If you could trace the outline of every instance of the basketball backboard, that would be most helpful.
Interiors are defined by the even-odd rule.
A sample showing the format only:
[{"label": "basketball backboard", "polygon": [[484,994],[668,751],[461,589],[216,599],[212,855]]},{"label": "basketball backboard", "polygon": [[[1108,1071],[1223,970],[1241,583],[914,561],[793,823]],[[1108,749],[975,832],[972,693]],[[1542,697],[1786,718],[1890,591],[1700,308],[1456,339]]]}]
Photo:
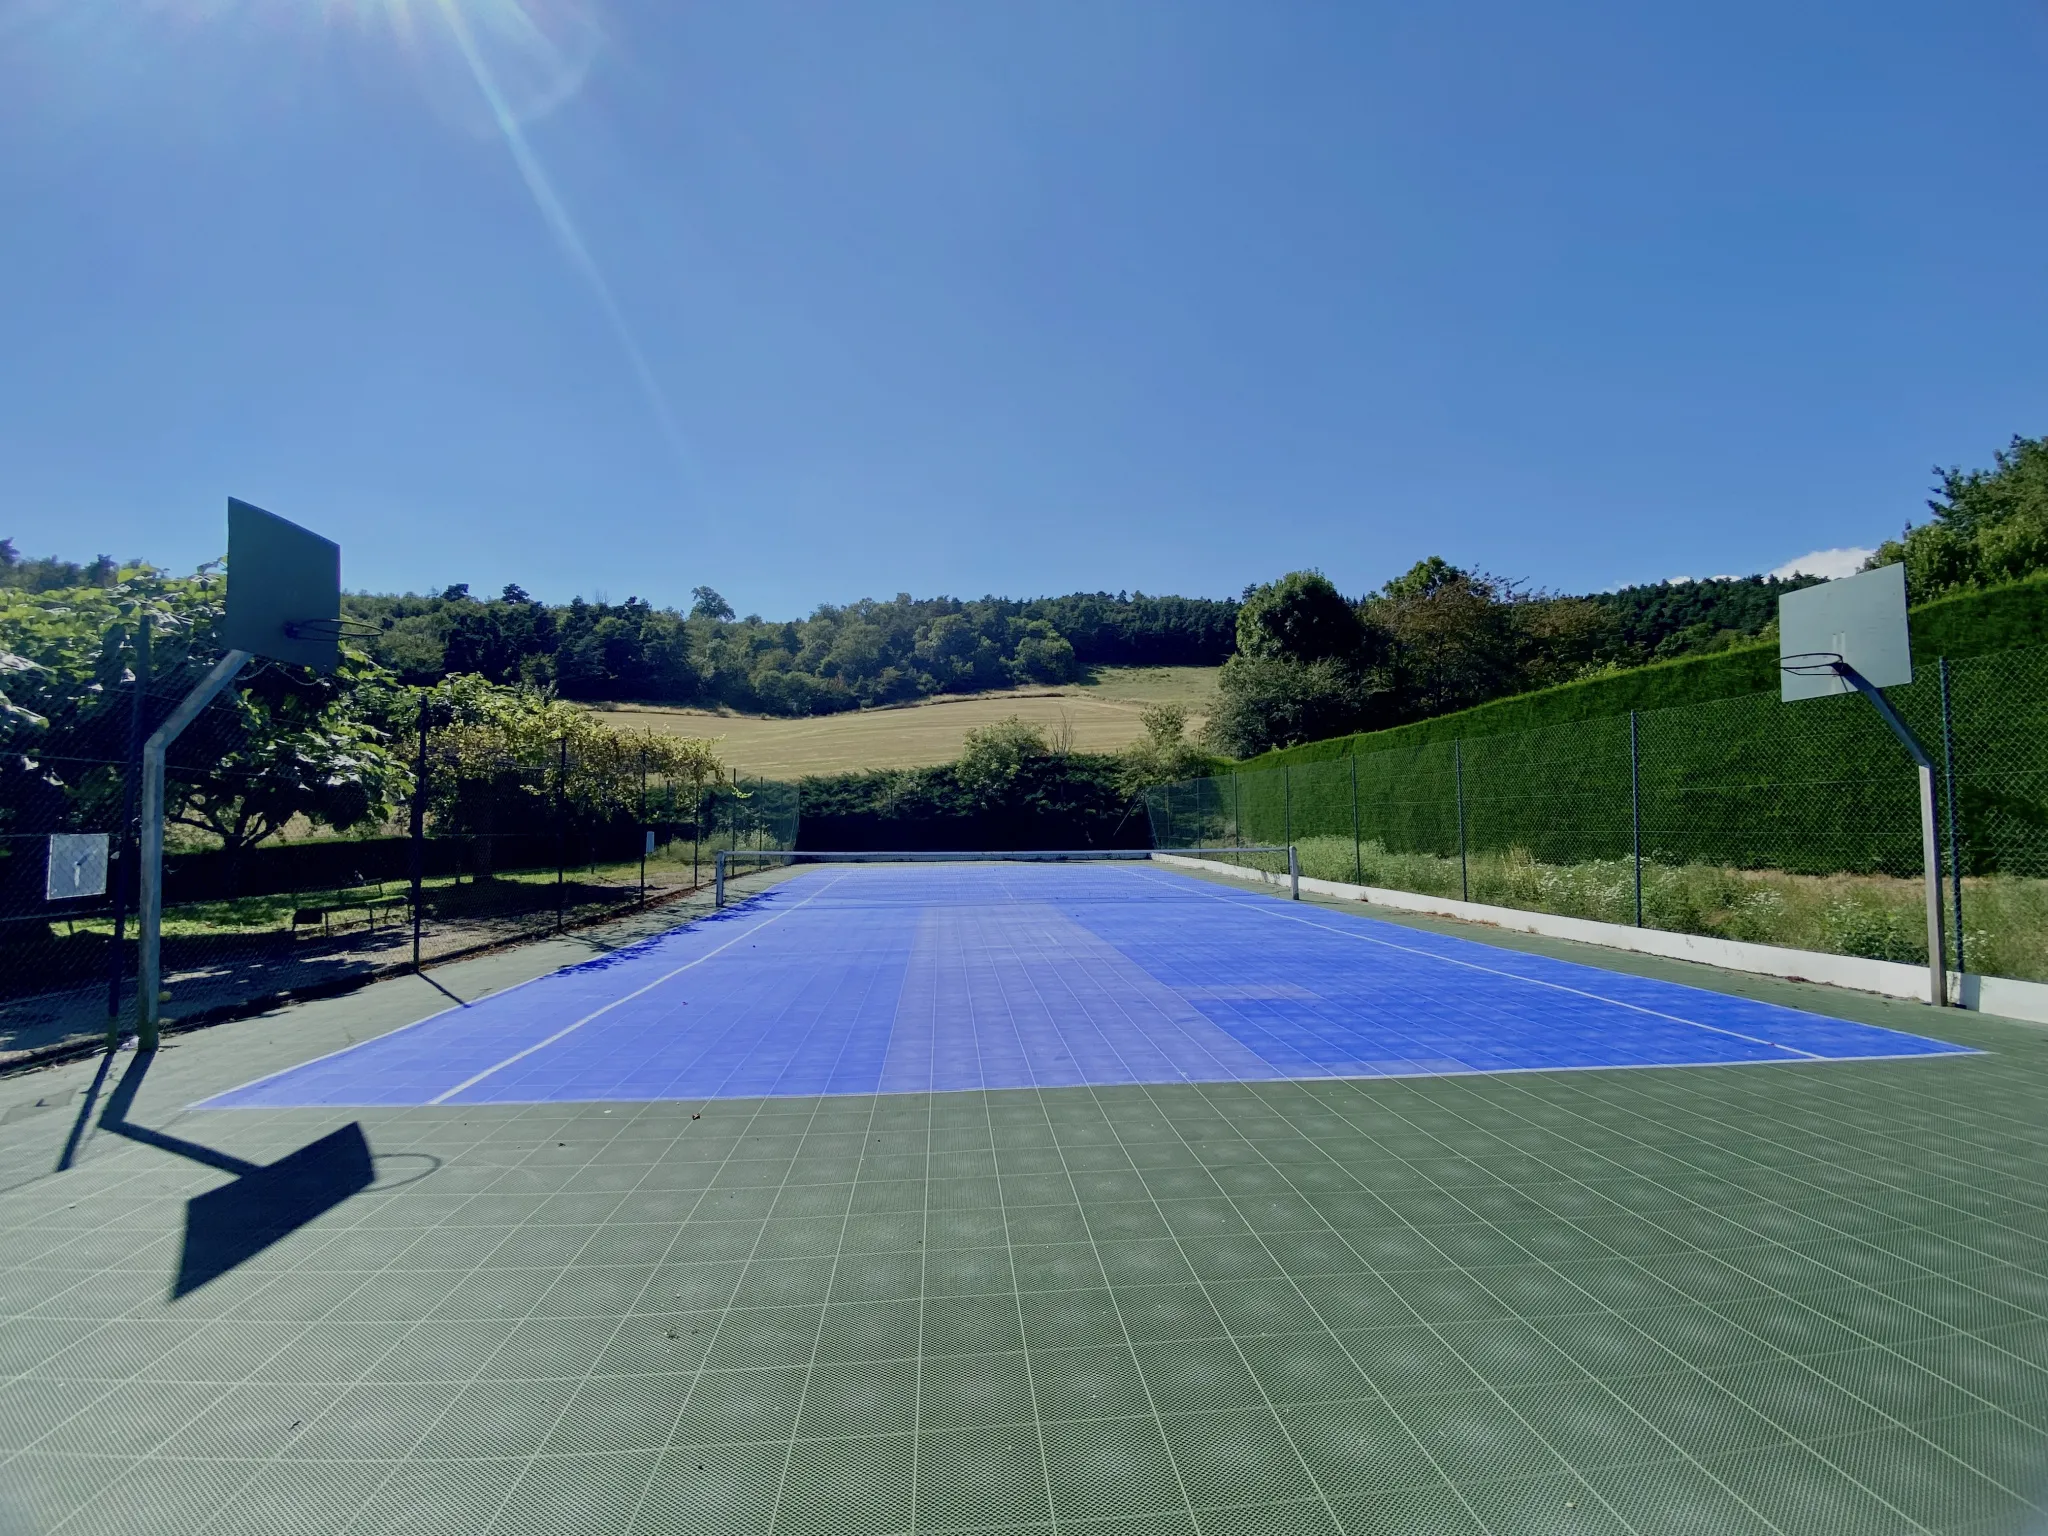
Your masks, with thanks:
[{"label": "basketball backboard", "polygon": [[231,498],[229,502],[228,587],[221,641],[224,647],[330,672],[337,666],[341,627],[339,597],[340,546],[267,511]]},{"label": "basketball backboard", "polygon": [[1851,692],[1855,686],[1835,669],[1834,663],[1845,663],[1876,688],[1908,684],[1913,678],[1907,618],[1904,565],[1895,564],[1792,592],[1779,600],[1781,698],[1784,702]]}]

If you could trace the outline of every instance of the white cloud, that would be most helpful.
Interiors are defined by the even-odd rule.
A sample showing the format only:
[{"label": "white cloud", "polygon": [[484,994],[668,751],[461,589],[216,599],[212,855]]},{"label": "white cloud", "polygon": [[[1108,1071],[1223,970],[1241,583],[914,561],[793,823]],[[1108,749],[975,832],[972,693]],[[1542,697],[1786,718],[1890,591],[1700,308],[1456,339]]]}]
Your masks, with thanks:
[{"label": "white cloud", "polygon": [[1869,548],[1839,547],[1813,551],[1790,560],[1767,573],[1771,577],[1783,579],[1798,575],[1807,575],[1833,579],[1855,574],[1875,551]]}]

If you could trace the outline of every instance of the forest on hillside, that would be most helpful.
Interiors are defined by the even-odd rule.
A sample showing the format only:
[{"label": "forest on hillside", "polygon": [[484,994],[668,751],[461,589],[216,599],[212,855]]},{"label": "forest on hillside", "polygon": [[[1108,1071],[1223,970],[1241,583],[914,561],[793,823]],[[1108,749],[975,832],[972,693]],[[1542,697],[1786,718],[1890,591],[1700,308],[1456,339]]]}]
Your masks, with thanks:
[{"label": "forest on hillside", "polygon": [[[1098,592],[1025,600],[897,597],[821,607],[800,621],[736,616],[718,592],[699,587],[688,610],[657,607],[639,598],[546,605],[512,585],[485,600],[457,586],[432,597],[349,595],[346,612],[376,629],[364,641],[372,657],[412,684],[470,672],[497,682],[544,686],[569,699],[660,701],[790,716],[813,715],[1028,684],[1066,684],[1104,665],[1217,666],[1238,652],[1241,599],[1215,599]],[[1439,634],[1410,636],[1412,644],[1487,648],[1473,633],[1512,613],[1525,635],[1512,661],[1462,678],[1450,692],[1488,695],[1565,680],[1590,666],[1623,665],[1721,647],[1752,637],[1774,618],[1777,595],[1798,585],[1759,578],[1641,587],[1584,599],[1527,594],[1513,584],[1456,573],[1489,599],[1466,612],[1438,602]],[[1446,688],[1420,687],[1407,708],[1433,710]]]},{"label": "forest on hillside", "polygon": [[[1296,572],[1226,599],[1101,592],[1029,599],[910,597],[823,605],[801,620],[741,616],[711,587],[695,587],[688,608],[641,600],[541,603],[515,584],[483,597],[458,584],[432,595],[347,595],[366,657],[407,685],[467,674],[575,700],[644,700],[801,717],[1023,684],[1072,682],[1097,667],[1135,665],[1225,666],[1221,706],[1210,717],[1210,745],[1234,754],[1424,718],[1576,678],[1754,641],[1772,634],[1778,598],[1813,579],[1749,577],[1651,584],[1580,596],[1551,593],[1432,557],[1363,596],[1344,595],[1316,571]],[[1904,560],[1914,601],[2048,569],[2048,439],[2014,438],[1987,469],[1939,469],[1929,518],[1880,548],[1875,561]],[[33,593],[114,586],[144,563],[29,558],[0,538],[0,588]]]},{"label": "forest on hillside", "polygon": [[656,607],[634,596],[619,604],[582,600],[550,607],[510,585],[495,598],[480,602],[459,586],[434,597],[350,595],[343,605],[350,616],[377,627],[366,643],[373,657],[411,684],[457,673],[475,673],[496,682],[543,685],[570,699],[626,699],[721,706],[748,712],[811,715],[1026,684],[1070,682],[1096,666],[1146,665],[1215,666],[1233,652],[1235,601],[1100,593],[1031,600],[910,598],[821,606],[805,619],[784,621],[736,615],[718,592],[700,586],[688,611]]}]

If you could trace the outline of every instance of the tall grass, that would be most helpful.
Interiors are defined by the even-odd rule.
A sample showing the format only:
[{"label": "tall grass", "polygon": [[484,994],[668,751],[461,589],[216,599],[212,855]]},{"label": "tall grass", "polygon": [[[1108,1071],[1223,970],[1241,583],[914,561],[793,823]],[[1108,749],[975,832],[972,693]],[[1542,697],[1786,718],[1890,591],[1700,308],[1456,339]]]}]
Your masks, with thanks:
[{"label": "tall grass", "polygon": [[[1657,929],[1915,964],[1927,962],[1924,891],[1921,881],[1873,875],[1812,876],[1708,865],[1646,863],[1643,870],[1643,923]],[[1522,849],[1469,855],[1464,873],[1471,902],[1625,924],[1636,921],[1634,867],[1627,859],[1540,863]],[[2048,981],[2048,880],[1995,876],[1964,881],[1964,957],[1973,973]],[[1394,852],[1371,840],[1355,849],[1349,837],[1309,837],[1298,842],[1303,875],[1456,899],[1462,895],[1458,858]],[[1247,859],[1277,869],[1275,860]]]}]

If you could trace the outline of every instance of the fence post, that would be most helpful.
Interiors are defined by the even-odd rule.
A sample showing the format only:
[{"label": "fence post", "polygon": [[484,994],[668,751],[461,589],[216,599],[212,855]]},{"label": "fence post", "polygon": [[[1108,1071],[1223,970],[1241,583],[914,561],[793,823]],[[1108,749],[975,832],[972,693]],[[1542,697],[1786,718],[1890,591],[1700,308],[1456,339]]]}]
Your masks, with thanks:
[{"label": "fence post", "polygon": [[641,852],[639,864],[639,901],[644,906],[646,895],[646,862],[650,828],[647,822],[647,750],[644,742],[640,752],[639,821]]},{"label": "fence post", "polygon": [[118,1045],[121,1033],[121,1007],[125,968],[124,937],[127,898],[139,857],[135,828],[150,669],[150,619],[146,612],[140,619],[135,637],[134,682],[131,703],[128,747],[125,759],[121,818],[113,843],[117,861],[114,867],[114,905],[109,954],[107,1043],[110,1049]]},{"label": "fence post", "polygon": [[1284,835],[1283,841],[1291,847],[1294,841],[1292,829],[1291,804],[1291,771],[1289,765],[1283,763]]},{"label": "fence post", "polygon": [[565,806],[566,792],[566,756],[567,740],[564,734],[558,741],[558,768],[555,801],[555,838],[557,845],[557,933],[561,932],[565,924],[565,886],[564,882],[566,849]]},{"label": "fence post", "polygon": [[415,786],[410,825],[411,950],[412,966],[416,974],[420,971],[423,898],[425,813],[428,794],[428,751],[429,705],[424,689],[419,699]]},{"label": "fence post", "polygon": [[1454,740],[1454,775],[1461,888],[1461,900],[1469,901],[1469,886],[1466,825],[1462,769],[1462,738]]},{"label": "fence post", "polygon": [[1966,971],[1963,917],[1963,874],[1958,848],[1955,777],[1955,747],[1952,717],[1949,662],[1945,656],[1939,659],[1939,672],[1942,721],[1947,842],[1952,890],[1955,966],[1959,976]]},{"label": "fence post", "polygon": [[1236,844],[1241,847],[1244,842],[1241,811],[1241,775],[1234,769],[1232,774],[1233,786],[1233,833]]},{"label": "fence post", "polygon": [[1360,840],[1360,820],[1357,777],[1356,754],[1348,754],[1350,769],[1353,830],[1354,834],[1354,876],[1356,884],[1363,885],[1362,870],[1362,850]]},{"label": "fence post", "polygon": [[1630,748],[1632,847],[1634,890],[1635,926],[1643,927],[1642,862],[1640,800],[1640,765],[1638,712],[1631,709],[1629,717],[1629,744]]}]

